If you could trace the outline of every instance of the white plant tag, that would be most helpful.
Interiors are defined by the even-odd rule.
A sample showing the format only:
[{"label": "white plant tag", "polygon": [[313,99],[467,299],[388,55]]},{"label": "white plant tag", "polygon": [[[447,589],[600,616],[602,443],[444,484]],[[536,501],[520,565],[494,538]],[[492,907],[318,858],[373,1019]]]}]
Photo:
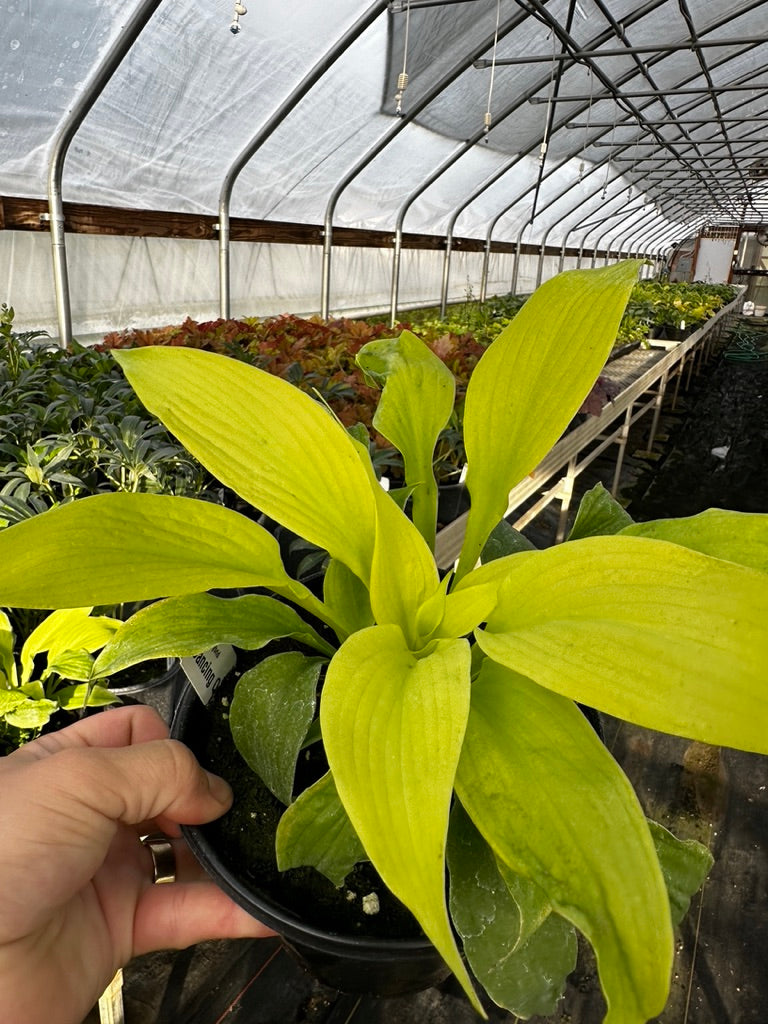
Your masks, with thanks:
[{"label": "white plant tag", "polygon": [[236,665],[236,656],[234,648],[228,644],[220,644],[196,656],[186,657],[179,659],[182,669],[201,700],[207,705],[221,682]]}]

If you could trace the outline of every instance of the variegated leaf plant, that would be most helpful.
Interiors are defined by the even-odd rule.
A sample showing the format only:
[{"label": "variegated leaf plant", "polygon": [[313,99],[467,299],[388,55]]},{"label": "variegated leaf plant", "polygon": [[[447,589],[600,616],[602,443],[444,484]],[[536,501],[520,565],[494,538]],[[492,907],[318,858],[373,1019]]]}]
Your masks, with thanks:
[{"label": "variegated leaf plant", "polygon": [[[478,565],[486,541],[506,512],[508,491],[538,464],[569,423],[605,362],[639,268],[633,261],[595,270],[566,272],[542,286],[483,355],[468,385],[464,425],[471,507],[457,569],[441,579],[433,554],[436,500],[430,462],[436,439],[453,407],[453,378],[413,335],[368,344],[358,358],[365,373],[385,386],[374,426],[401,449],[414,516],[409,519],[375,479],[367,450],[319,404],[282,381],[241,362],[193,350],[157,347],[121,352],[115,356],[142,401],[213,475],[269,517],[329,552],[322,601],[285,572],[275,538],[250,519],[200,500],[144,494],[99,495],[74,502],[2,531],[0,605],[69,608],[159,598],[123,626],[96,661],[97,676],[149,657],[193,655],[219,641],[254,650],[277,636],[294,636],[313,652],[304,669],[294,655],[277,655],[249,681],[249,700],[234,701],[231,718],[239,747],[289,805],[276,838],[281,867],[311,862],[339,884],[356,859],[369,858],[393,893],[409,907],[481,1013],[480,1001],[456,941],[452,919],[471,967],[493,998],[523,1016],[550,1011],[575,958],[574,926],[594,947],[610,1023],[639,1024],[660,1013],[667,999],[673,955],[673,912],[700,883],[711,862],[702,847],[679,843],[645,818],[632,787],[576,705],[577,701],[646,727],[753,751],[768,752],[768,516],[713,512],[685,521],[632,526],[616,508],[580,526],[580,538],[547,550],[524,550]],[[295,758],[308,729],[323,738],[330,773],[301,794],[292,793]],[[272,592],[225,598],[204,592],[226,588],[262,588]],[[313,722],[315,681],[326,664],[318,721]],[[283,755],[261,741],[278,734],[285,738]],[[326,625],[323,637],[306,623],[302,611]],[[446,899],[446,858],[452,875]]]}]

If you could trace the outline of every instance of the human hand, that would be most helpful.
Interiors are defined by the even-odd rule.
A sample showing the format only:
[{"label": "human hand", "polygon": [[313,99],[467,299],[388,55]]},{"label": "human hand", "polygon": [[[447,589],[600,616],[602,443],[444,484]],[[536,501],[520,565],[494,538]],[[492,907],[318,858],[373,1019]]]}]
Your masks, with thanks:
[{"label": "human hand", "polygon": [[[203,770],[186,747],[168,738],[168,729],[154,710],[140,705],[106,711],[32,742],[0,761],[0,1019],[15,1024],[80,1024],[118,969],[136,955],[160,949],[181,948],[208,939],[266,936],[273,933],[233,903],[201,870],[180,835],[179,824],[200,824],[221,816],[232,803],[228,784]],[[138,837],[156,830],[172,837],[178,882],[153,886],[153,858]]]}]

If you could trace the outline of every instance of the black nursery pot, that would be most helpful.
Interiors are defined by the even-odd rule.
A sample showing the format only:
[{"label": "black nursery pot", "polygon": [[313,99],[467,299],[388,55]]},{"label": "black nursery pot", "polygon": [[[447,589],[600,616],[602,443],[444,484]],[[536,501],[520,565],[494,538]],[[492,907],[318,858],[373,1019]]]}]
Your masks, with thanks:
[{"label": "black nursery pot", "polygon": [[[451,973],[440,955],[424,936],[406,938],[375,936],[328,929],[307,921],[281,897],[280,877],[261,885],[243,871],[238,871],[223,848],[215,826],[186,826],[181,830],[195,856],[211,877],[236,903],[279,934],[285,946],[308,971],[324,984],[341,991],[391,997],[419,991],[440,983]],[[206,716],[210,714],[190,685],[186,687],[177,706],[171,728],[171,735],[187,744],[207,768],[218,772],[218,764],[208,763],[199,740],[207,731]],[[312,905],[313,895],[307,894],[307,906]]]}]

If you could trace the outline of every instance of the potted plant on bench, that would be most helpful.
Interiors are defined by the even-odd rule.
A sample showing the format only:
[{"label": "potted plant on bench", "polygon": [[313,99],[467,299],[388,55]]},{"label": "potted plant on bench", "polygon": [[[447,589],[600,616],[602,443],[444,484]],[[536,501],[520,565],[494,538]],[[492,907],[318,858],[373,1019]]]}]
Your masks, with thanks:
[{"label": "potted plant on bench", "polygon": [[[768,752],[764,672],[768,647],[768,517],[715,511],[685,521],[631,526],[612,506],[582,520],[577,539],[547,550],[519,550],[477,565],[505,510],[508,491],[544,457],[579,407],[608,355],[639,265],[626,263],[596,270],[566,272],[541,287],[483,355],[469,382],[463,422],[471,506],[456,570],[441,578],[433,556],[436,493],[430,462],[435,440],[454,407],[452,377],[414,336],[378,342],[360,352],[361,366],[385,387],[374,426],[404,454],[405,494],[387,494],[374,478],[367,447],[316,402],[284,382],[224,356],[155,347],[115,355],[141,399],[214,476],[270,517],[329,553],[322,599],[286,574],[275,539],[248,518],[204,501],[150,494],[111,494],[82,499],[2,531],[0,605],[47,608],[161,598],[125,624],[95,662],[96,677],[149,657],[191,655],[221,641],[254,650],[274,637],[297,636],[307,653],[281,661],[232,716],[249,759],[268,763],[259,746],[277,728],[289,737],[282,761],[263,771],[288,804],[277,835],[279,865],[314,865],[337,881],[358,857],[368,858],[389,890],[407,906],[479,1011],[483,1010],[469,968],[496,1000],[528,1015],[549,1006],[573,961],[575,927],[594,947],[610,1020],[633,1024],[660,1014],[667,998],[673,955],[672,893],[686,888],[670,862],[691,861],[695,888],[708,858],[648,823],[631,786],[575,702],[651,728],[749,750]],[[299,793],[292,782],[300,749],[321,742],[330,769]],[[256,587],[259,591],[227,599],[219,590]],[[546,952],[559,947],[554,984]],[[446,895],[446,855],[451,865],[449,905]],[[477,912],[490,899],[500,914]],[[410,502],[410,519],[394,499]]]}]

